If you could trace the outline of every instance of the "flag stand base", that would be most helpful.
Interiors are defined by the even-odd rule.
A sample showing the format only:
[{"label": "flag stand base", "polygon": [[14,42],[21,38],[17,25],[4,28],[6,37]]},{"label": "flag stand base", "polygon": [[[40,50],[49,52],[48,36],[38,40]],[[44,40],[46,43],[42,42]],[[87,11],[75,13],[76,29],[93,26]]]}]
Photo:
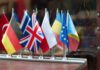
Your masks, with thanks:
[{"label": "flag stand base", "polygon": [[5,54],[0,54],[0,59],[3,60],[13,60],[24,61],[28,61],[41,62],[57,62],[62,63],[60,62],[65,63],[83,63],[87,62],[87,60],[83,58],[77,58],[63,57],[47,57],[39,56],[35,58],[31,56],[22,55],[24,56],[18,55],[10,55],[12,56]]},{"label": "flag stand base", "polygon": [[67,57],[62,57],[62,61],[68,60],[67,59]]},{"label": "flag stand base", "polygon": [[55,60],[55,57],[53,56],[49,59],[51,60]]}]

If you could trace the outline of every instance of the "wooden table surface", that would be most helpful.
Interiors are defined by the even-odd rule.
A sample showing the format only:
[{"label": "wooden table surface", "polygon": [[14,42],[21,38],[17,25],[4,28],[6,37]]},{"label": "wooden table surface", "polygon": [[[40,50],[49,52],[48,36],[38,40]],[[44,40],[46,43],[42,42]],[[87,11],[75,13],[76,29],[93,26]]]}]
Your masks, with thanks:
[{"label": "wooden table surface", "polygon": [[35,62],[25,61],[21,61],[7,60],[0,60],[0,70],[82,70],[80,67],[85,64],[73,63],[59,63],[45,62]]}]

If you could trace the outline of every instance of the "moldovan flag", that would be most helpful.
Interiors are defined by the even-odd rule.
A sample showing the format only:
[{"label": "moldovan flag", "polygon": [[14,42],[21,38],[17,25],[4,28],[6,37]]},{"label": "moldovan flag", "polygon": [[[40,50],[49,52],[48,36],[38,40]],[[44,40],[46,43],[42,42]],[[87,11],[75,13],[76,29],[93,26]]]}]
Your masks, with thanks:
[{"label": "moldovan flag", "polygon": [[50,27],[49,14],[48,12],[45,8],[45,13],[44,17],[41,28],[42,28],[44,34],[44,38],[40,46],[44,54],[45,53],[48,51],[57,44],[56,39],[52,30],[51,25]]},{"label": "moldovan flag", "polygon": [[57,8],[56,14],[56,18],[52,26],[52,29],[55,35],[57,42],[57,47],[61,49],[62,51],[63,49],[63,44],[60,39],[61,25],[62,27],[61,20],[61,15],[58,10]]},{"label": "moldovan flag", "polygon": [[6,29],[5,26],[5,25],[9,23],[9,22],[4,12],[2,15],[1,13],[0,22],[0,50],[5,50],[3,45],[1,41],[4,33]]},{"label": "moldovan flag", "polygon": [[77,51],[77,50],[79,43],[79,37],[74,25],[71,17],[68,11],[67,13],[67,19],[68,31],[68,36],[69,48],[73,51]]},{"label": "moldovan flag", "polygon": [[11,18],[10,23],[7,28],[5,33],[2,39],[2,42],[8,54],[12,54],[20,50],[21,48],[22,50],[21,44],[20,46],[19,39],[17,39],[21,36],[21,32],[17,23],[16,18],[14,14],[15,13],[12,13],[12,17]]}]

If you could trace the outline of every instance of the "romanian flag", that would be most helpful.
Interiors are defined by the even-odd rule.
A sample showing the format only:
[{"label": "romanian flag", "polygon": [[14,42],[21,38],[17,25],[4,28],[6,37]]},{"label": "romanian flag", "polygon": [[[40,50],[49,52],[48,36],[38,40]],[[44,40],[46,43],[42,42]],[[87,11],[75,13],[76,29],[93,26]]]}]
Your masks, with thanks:
[{"label": "romanian flag", "polygon": [[6,50],[8,54],[12,54],[20,50],[21,49],[22,49],[21,45],[20,45],[18,37],[19,39],[21,35],[21,32],[17,23],[16,18],[13,12],[10,22],[10,23],[7,28],[5,33],[2,39],[2,44],[3,42],[4,47]]},{"label": "romanian flag", "polygon": [[63,44],[60,40],[60,35],[62,23],[61,25],[61,15],[57,9],[56,16],[56,18],[52,26],[52,29],[55,35],[57,42],[57,47],[63,50]]},{"label": "romanian flag", "polygon": [[77,51],[77,50],[79,43],[79,37],[74,25],[71,17],[68,11],[67,13],[67,20],[68,32],[68,38],[69,46],[72,51]]}]

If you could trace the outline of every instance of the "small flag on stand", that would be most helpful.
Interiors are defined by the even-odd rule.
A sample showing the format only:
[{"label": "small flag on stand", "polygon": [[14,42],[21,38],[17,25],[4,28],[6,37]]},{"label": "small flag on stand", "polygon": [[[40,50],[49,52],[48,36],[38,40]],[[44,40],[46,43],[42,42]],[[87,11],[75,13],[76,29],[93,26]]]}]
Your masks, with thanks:
[{"label": "small flag on stand", "polygon": [[[3,34],[4,34],[7,27],[7,25],[5,28],[5,24],[6,26],[9,22],[5,14],[6,13],[2,13],[0,19],[0,41],[2,40]],[[1,41],[0,43],[0,50],[4,50],[5,52],[5,49],[2,43]]]},{"label": "small flag on stand", "polygon": [[63,46],[65,45],[69,48],[68,36],[67,29],[68,27],[66,23],[66,13],[62,11],[61,12],[62,22],[60,35],[60,39],[64,45]]},{"label": "small flag on stand", "polygon": [[44,54],[45,53],[48,51],[57,44],[56,39],[53,32],[51,27],[50,24],[49,18],[49,14],[47,10],[48,9],[45,9],[45,13],[44,17],[41,28],[42,28],[44,34],[44,38],[41,44],[41,46],[40,46]]},{"label": "small flag on stand", "polygon": [[22,36],[21,37],[20,42],[23,47],[26,47],[27,45],[27,43],[30,39],[30,35],[26,30],[27,25],[31,24],[30,25],[32,28],[32,24],[31,26],[32,22],[31,19],[28,13],[27,14],[27,10],[25,10],[24,13],[24,15],[21,22],[20,27],[20,28],[22,32]]},{"label": "small flag on stand", "polygon": [[67,19],[68,31],[68,36],[69,46],[72,51],[77,51],[79,43],[79,37],[74,25],[71,17],[68,11],[67,14]]},{"label": "small flag on stand", "polygon": [[60,36],[61,26],[62,25],[61,22],[62,24],[61,19],[61,15],[58,10],[57,8],[56,14],[56,18],[52,26],[52,29],[55,35],[57,42],[57,47],[61,49],[62,51],[63,49],[63,44],[60,40]]},{"label": "small flag on stand", "polygon": [[10,22],[10,23],[7,28],[5,33],[2,39],[2,42],[8,54],[12,54],[17,52],[22,49],[22,47],[19,42],[19,39],[21,35],[22,34],[20,29],[18,25],[18,21],[17,23],[16,18],[13,11],[12,13],[12,16]]},{"label": "small flag on stand", "polygon": [[[23,19],[24,19],[24,21],[22,20],[22,23],[23,25],[21,26],[22,27],[22,30],[24,33],[23,33],[24,37],[20,40],[20,43],[24,43],[25,44],[26,43],[26,45],[24,45],[28,49],[34,52],[34,53],[38,53],[38,49],[39,49],[40,44],[42,41],[44,37],[42,31],[39,25],[37,19],[36,19],[36,13],[34,12],[32,16],[34,16],[34,18],[31,19],[27,12],[25,12],[26,13]],[[25,27],[23,28],[23,27]],[[28,17],[28,18],[27,17]],[[26,18],[27,18],[27,19]],[[33,20],[33,21],[32,21]],[[27,33],[27,34],[26,33]],[[25,34],[26,34],[26,35]]]},{"label": "small flag on stand", "polygon": [[[32,23],[34,26],[34,33],[36,33],[32,36],[34,36],[34,50],[36,50],[36,48],[41,48],[40,47],[42,40],[43,42],[44,37],[43,32],[40,26],[39,27],[39,23],[37,19],[37,9],[34,13],[33,11],[32,17],[32,21],[33,19]],[[35,44],[36,44],[36,45],[35,46]],[[39,50],[40,49],[38,49],[38,50]]]},{"label": "small flag on stand", "polygon": [[44,36],[38,22],[36,18],[36,12],[33,12],[32,16],[35,16],[35,18],[31,18],[36,22],[32,22],[33,27],[31,29],[28,25],[26,28],[27,32],[31,33],[30,34],[30,38],[31,37],[29,42],[28,43],[28,47],[32,46],[33,44],[34,52],[35,53],[40,53],[38,51],[41,43],[44,38]]}]

